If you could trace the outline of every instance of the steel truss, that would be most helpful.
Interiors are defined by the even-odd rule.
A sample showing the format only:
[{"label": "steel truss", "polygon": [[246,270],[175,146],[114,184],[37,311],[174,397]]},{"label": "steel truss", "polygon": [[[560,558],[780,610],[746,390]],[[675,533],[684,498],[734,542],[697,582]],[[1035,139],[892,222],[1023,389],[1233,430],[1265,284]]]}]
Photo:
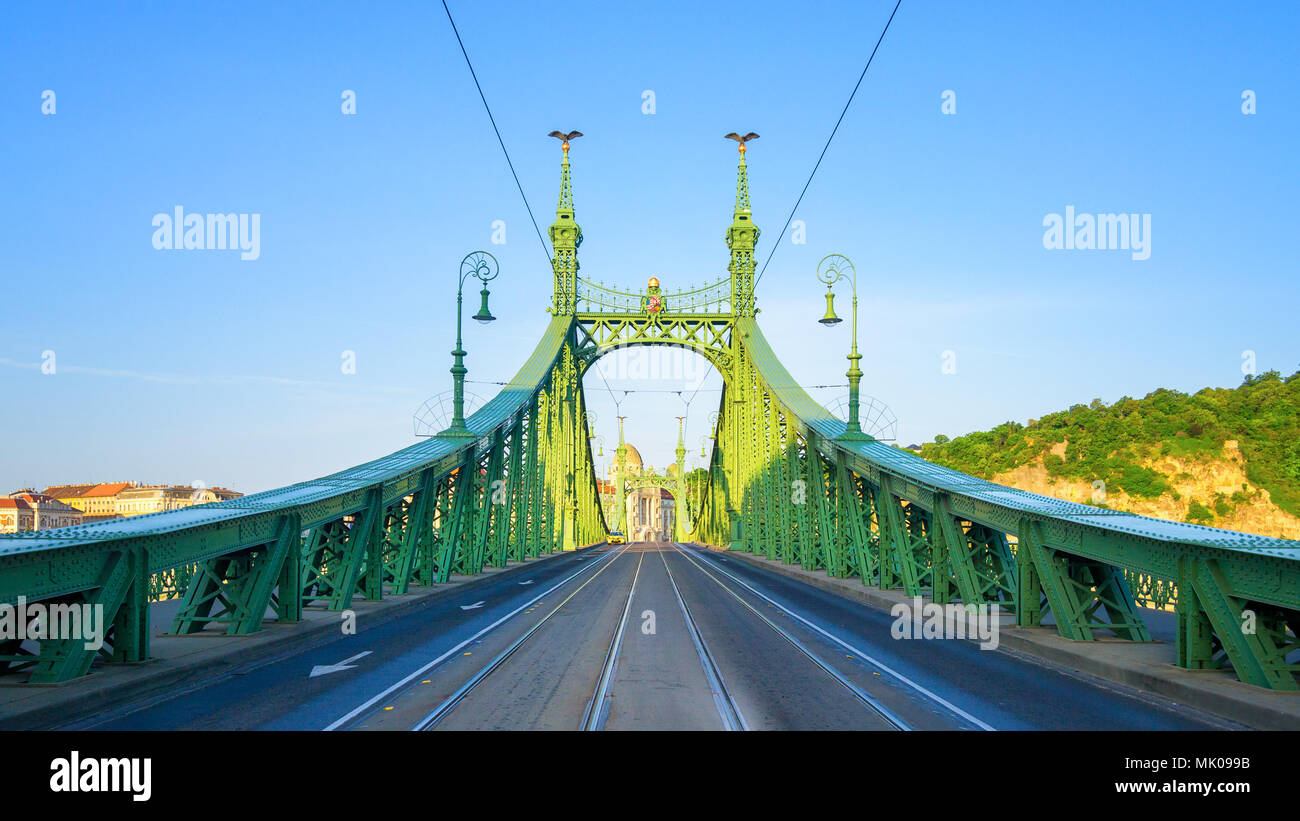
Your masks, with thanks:
[{"label": "steel truss", "polygon": [[[32,644],[0,637],[0,672],[24,671],[32,683],[62,682],[86,674],[94,661],[133,663],[148,659],[150,592],[175,592],[182,599],[170,632],[183,636],[215,631],[241,636],[263,629],[266,621],[298,622],[305,608],[348,609],[357,597],[371,600],[606,539],[608,528],[599,499],[581,376],[599,356],[625,345],[684,346],[706,357],[724,377],[705,494],[688,518],[695,539],[947,604],[999,605],[1026,628],[1052,621],[1062,637],[1085,642],[1107,634],[1134,641],[1150,640],[1128,580],[1176,602],[1179,665],[1189,669],[1231,668],[1241,680],[1266,688],[1297,690],[1296,631],[1300,623],[1300,543],[1157,520],[1037,496],[948,470],[847,428],[799,387],[766,343],[754,317],[754,248],[760,232],[752,221],[742,152],[733,222],[726,232],[729,281],[667,296],[660,311],[640,312],[630,292],[603,291],[578,277],[577,249],[583,235],[574,214],[566,143],[558,217],[550,232],[555,251],[553,316],[542,339],[511,383],[465,422],[472,436],[437,436],[382,458],[321,478],[232,500],[172,512],[0,538],[0,604],[100,607],[111,625],[104,648],[88,651],[80,638],[48,638]],[[689,511],[683,492],[677,509]]]}]

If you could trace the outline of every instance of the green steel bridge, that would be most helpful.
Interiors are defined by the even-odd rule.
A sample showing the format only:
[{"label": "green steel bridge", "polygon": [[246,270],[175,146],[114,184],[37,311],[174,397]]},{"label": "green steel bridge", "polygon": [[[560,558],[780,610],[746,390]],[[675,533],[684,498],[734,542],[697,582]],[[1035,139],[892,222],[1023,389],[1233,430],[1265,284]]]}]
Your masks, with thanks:
[{"label": "green steel bridge", "polygon": [[[550,324],[530,356],[501,392],[465,420],[470,435],[441,435],[337,473],[237,499],[169,512],[52,530],[0,536],[0,602],[101,606],[112,625],[103,649],[87,649],[80,640],[0,641],[0,670],[42,685],[85,676],[96,661],[139,662],[150,656],[149,605],[163,594],[181,598],[171,634],[258,632],[268,612],[281,622],[298,622],[307,606],[346,610],[357,597],[374,600],[524,559],[602,542],[621,523],[607,521],[599,499],[582,379],[588,367],[618,347],[641,345],[686,347],[707,359],[723,377],[706,488],[688,524],[682,499],[679,536],[946,603],[997,603],[1025,627],[1051,622],[1063,637],[1085,643],[1103,635],[1148,642],[1141,604],[1173,605],[1177,615],[1177,664],[1189,669],[1231,668],[1242,682],[1277,690],[1298,690],[1297,665],[1288,661],[1300,623],[1300,543],[1115,512],[1024,492],[944,468],[855,431],[803,391],[764,338],[755,307],[755,247],[761,234],[751,215],[743,141],[732,222],[726,231],[729,277],[697,290],[661,293],[656,281],[646,293],[605,287],[578,275],[582,232],[575,215],[566,141],[556,219],[550,228],[554,289]],[[615,509],[621,517],[629,483],[620,470]]]}]

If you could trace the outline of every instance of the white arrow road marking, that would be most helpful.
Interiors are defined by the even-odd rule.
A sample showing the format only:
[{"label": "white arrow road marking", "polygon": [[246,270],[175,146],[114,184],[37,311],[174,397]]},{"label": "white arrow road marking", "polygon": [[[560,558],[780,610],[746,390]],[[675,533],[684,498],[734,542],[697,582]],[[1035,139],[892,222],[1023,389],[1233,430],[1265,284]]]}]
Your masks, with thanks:
[{"label": "white arrow road marking", "polygon": [[481,600],[471,605],[463,605],[459,607],[464,611],[482,608],[486,602]]},{"label": "white arrow road marking", "polygon": [[315,677],[354,668],[356,665],[352,663],[366,656],[370,655],[372,651],[364,651],[335,664],[329,665],[315,665],[310,673],[309,677]]},{"label": "white arrow road marking", "polygon": [[524,581],[519,583],[520,586],[529,585],[533,584],[535,580],[531,580]]}]

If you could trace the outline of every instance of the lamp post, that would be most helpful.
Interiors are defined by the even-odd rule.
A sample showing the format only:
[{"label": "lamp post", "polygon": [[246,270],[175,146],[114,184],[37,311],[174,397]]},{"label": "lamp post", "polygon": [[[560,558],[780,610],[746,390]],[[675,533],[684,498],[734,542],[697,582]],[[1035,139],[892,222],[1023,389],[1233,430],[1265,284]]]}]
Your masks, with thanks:
[{"label": "lamp post", "polygon": [[618,444],[615,453],[615,493],[616,523],[618,530],[626,536],[626,496],[627,448],[624,436],[624,422],[627,417],[618,414],[619,430]]},{"label": "lamp post", "polygon": [[831,254],[823,258],[818,264],[817,275],[820,281],[828,285],[826,314],[819,322],[831,328],[842,321],[834,312],[832,286],[843,279],[849,280],[852,296],[852,336],[851,351],[847,357],[851,365],[846,374],[849,380],[849,408],[846,429],[841,438],[854,439],[865,438],[859,423],[859,388],[862,375],[859,365],[861,358],[857,345],[857,311],[856,272],[850,260],[843,255]]},{"label": "lamp post", "polygon": [[589,451],[592,455],[594,461],[598,457],[603,457],[604,436],[593,431],[599,419],[594,411],[587,409],[581,415],[581,422],[589,443]]},{"label": "lamp post", "polygon": [[472,437],[473,433],[465,426],[464,411],[464,381],[467,368],[463,365],[466,352],[463,348],[462,329],[463,286],[467,278],[473,276],[482,282],[480,310],[471,318],[484,324],[495,320],[488,307],[489,291],[486,284],[497,277],[499,271],[497,259],[485,251],[476,251],[467,255],[461,262],[457,296],[457,329],[456,348],[452,352],[454,362],[451,372],[453,376],[453,418],[450,426],[438,435],[449,437]]}]

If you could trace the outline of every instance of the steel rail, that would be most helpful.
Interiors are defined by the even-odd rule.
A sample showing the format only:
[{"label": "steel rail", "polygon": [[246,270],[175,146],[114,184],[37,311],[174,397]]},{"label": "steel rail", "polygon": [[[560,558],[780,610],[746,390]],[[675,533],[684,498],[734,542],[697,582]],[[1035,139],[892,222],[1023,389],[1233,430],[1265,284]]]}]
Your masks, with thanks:
[{"label": "steel rail", "polygon": [[683,614],[687,630],[698,655],[724,729],[728,731],[749,731],[749,727],[726,685],[721,673],[701,634],[695,621],[676,583],[663,551],[659,552],[670,582]]},{"label": "steel rail", "polygon": [[[790,608],[764,594],[738,577],[719,567],[711,561],[700,558],[713,569],[731,579],[752,593],[793,618],[818,634],[852,654],[858,659],[868,663],[928,701],[940,706],[984,731],[996,731],[995,727],[979,719],[865,652],[823,629]],[[682,551],[689,561],[690,555]]]},{"label": "steel rail", "polygon": [[[748,610],[775,631],[833,679],[851,693],[872,712],[896,730],[909,731],[914,729],[896,713],[853,683],[785,629],[778,625],[693,559],[675,543],[674,548],[689,562],[712,580],[739,602]],[[786,608],[782,607],[782,612],[787,612]]]},{"label": "steel rail", "polygon": [[594,574],[574,590],[570,594],[487,664],[481,668],[446,699],[411,728],[412,731],[425,731],[432,730],[453,711],[462,701],[520,648],[553,616],[558,612],[583,589],[606,570],[614,565],[616,559],[622,556],[629,549],[625,545]]},{"label": "steel rail", "polygon": [[481,638],[499,627],[512,618],[592,568],[610,560],[621,551],[615,551],[576,571],[468,638],[460,642],[433,660],[427,663],[325,727],[325,731],[337,730],[369,710],[382,700],[408,690],[413,681],[436,667],[471,643]]},{"label": "steel rail", "polygon": [[617,658],[621,649],[624,634],[645,553],[641,550],[634,576],[619,625],[612,637],[594,692],[585,709],[581,727],[585,731],[596,731],[603,730],[608,717],[608,708],[609,690],[613,681],[617,665]]}]

